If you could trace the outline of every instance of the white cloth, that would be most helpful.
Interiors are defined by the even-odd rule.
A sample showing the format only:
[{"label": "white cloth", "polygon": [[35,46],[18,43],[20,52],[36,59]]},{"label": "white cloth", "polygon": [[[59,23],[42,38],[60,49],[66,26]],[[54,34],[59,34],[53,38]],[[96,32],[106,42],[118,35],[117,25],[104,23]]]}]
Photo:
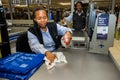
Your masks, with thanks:
[{"label": "white cloth", "polygon": [[46,57],[44,58],[45,62],[46,65],[48,70],[53,68],[56,64],[60,63],[64,63],[67,64],[68,63],[66,59],[66,58],[62,52],[53,52],[53,54],[55,54],[57,58],[56,58],[52,64],[50,64],[50,62]]}]

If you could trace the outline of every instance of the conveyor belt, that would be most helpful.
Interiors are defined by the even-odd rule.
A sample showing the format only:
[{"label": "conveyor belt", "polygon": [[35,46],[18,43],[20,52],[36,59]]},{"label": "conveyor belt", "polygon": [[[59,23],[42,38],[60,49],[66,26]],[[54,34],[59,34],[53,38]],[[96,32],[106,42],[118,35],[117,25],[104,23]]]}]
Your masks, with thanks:
[{"label": "conveyor belt", "polygon": [[[23,34],[23,31],[20,32],[12,33],[9,35],[9,41],[13,41],[17,39],[22,32]],[[24,30],[24,32],[25,32],[25,31]]]}]

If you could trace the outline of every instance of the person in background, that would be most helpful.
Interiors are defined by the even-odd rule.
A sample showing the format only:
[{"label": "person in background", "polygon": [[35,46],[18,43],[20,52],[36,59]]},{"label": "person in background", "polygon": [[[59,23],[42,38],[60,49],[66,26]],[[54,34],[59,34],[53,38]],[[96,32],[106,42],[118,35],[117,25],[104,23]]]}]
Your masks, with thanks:
[{"label": "person in background", "polygon": [[56,11],[56,15],[54,19],[57,24],[60,20],[60,11]]},{"label": "person in background", "polygon": [[58,24],[54,22],[48,22],[48,18],[47,13],[45,9],[40,7],[41,8],[37,8],[33,11],[33,15],[34,27],[29,28],[28,31],[28,42],[30,47],[33,52],[37,53],[41,53],[46,55],[47,59],[49,59],[51,63],[53,62],[56,57],[54,54],[51,53],[56,50],[58,48],[59,48],[61,41],[60,43],[61,39],[61,35],[63,37],[67,36],[68,40],[68,42],[69,44],[72,38],[72,34],[70,33],[72,33],[71,29],[65,27]]},{"label": "person in background", "polygon": [[51,11],[50,10],[49,19],[51,20],[55,19],[53,17],[53,12]]},{"label": "person in background", "polygon": [[76,2],[75,6],[74,10],[75,9],[73,13],[72,13],[67,17],[62,20],[63,23],[68,22],[72,20],[73,20],[73,27],[75,30],[76,31],[82,31],[80,30],[85,31],[86,29],[86,15],[83,10],[82,7],[83,3],[82,5],[82,2],[78,1],[79,2]]}]

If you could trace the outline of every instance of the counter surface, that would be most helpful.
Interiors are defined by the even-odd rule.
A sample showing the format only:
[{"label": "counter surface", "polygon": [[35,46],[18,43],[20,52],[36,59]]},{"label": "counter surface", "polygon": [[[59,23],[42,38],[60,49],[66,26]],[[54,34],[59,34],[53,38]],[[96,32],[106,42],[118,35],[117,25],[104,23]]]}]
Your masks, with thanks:
[{"label": "counter surface", "polygon": [[92,54],[88,53],[86,49],[62,49],[59,51],[63,52],[66,57],[66,58],[68,62],[67,64],[61,63],[56,65],[53,69],[49,70],[46,69],[46,65],[44,64],[34,73],[36,74],[33,74],[29,80],[118,80],[120,79],[119,74],[119,73],[109,57],[105,55],[96,54]]}]

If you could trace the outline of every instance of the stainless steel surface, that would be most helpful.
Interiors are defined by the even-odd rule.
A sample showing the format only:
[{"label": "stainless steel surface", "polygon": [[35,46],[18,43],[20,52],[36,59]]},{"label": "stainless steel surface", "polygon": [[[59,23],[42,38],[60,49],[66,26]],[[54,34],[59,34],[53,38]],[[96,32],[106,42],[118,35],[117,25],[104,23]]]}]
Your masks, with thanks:
[{"label": "stainless steel surface", "polygon": [[112,6],[111,13],[114,14],[115,10],[114,11],[115,5],[115,1],[117,0],[112,0]]},{"label": "stainless steel surface", "polygon": [[[115,29],[116,21],[116,16],[113,14],[109,14],[108,17],[109,15],[108,21],[108,25],[104,26],[103,25],[101,26],[97,25],[99,24],[99,18],[101,14],[101,13],[97,14],[97,16],[95,26],[93,32],[92,38],[90,42],[89,51],[89,52],[94,53],[104,54],[108,54],[109,47],[112,47],[113,46],[114,38]],[[97,35],[102,33],[103,35],[103,31],[99,32],[101,30],[100,27],[105,27],[109,30],[107,31],[106,29],[107,33],[106,31],[107,36],[106,39],[104,38],[99,39],[98,37],[99,36]],[[102,15],[106,15],[104,14],[102,14]],[[102,44],[102,48],[101,46]]]},{"label": "stainless steel surface", "polygon": [[64,64],[64,63],[56,65],[53,69],[49,70],[46,69],[46,65],[44,64],[41,66],[29,80],[119,80],[120,78],[119,73],[115,66],[112,62],[110,58],[108,56],[99,54],[89,54],[87,50],[85,49],[62,49],[59,51],[62,51],[66,57],[66,58],[68,62],[68,64]]}]

